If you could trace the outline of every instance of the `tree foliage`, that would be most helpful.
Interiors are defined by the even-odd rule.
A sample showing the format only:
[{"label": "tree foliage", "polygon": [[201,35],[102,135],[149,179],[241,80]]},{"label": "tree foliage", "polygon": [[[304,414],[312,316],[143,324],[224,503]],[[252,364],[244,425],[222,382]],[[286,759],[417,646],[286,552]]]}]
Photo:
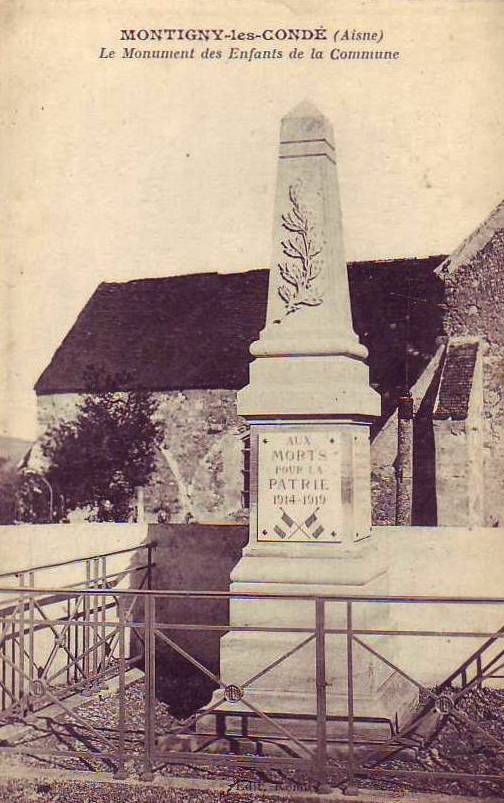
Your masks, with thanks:
[{"label": "tree foliage", "polygon": [[146,486],[154,470],[158,448],[162,441],[163,432],[162,423],[156,418],[159,402],[153,394],[137,391],[119,392],[105,391],[85,396],[73,420],[62,422],[48,429],[41,443],[41,448],[49,466],[44,475],[53,488],[59,503],[60,516],[76,509],[90,507],[98,520],[111,519],[118,521],[127,520],[132,508],[136,486]]},{"label": "tree foliage", "polygon": [[0,525],[5,525],[19,523],[35,523],[50,522],[50,504],[47,487],[44,485],[42,476],[34,472],[26,473],[6,461],[0,460]]},{"label": "tree foliage", "polygon": [[8,465],[6,460],[0,459],[0,525],[11,524],[15,522],[17,511],[16,507],[18,490],[20,485],[20,478],[18,473],[14,467]]}]

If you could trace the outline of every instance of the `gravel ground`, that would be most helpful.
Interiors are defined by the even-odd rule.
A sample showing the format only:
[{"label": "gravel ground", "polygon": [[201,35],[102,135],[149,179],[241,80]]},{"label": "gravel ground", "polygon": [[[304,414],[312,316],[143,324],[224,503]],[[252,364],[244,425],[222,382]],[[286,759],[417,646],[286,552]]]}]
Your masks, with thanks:
[{"label": "gravel ground", "polygon": [[[68,782],[62,781],[47,783],[37,783],[16,780],[3,783],[0,787],[0,802],[5,803],[251,803],[250,793],[244,792],[205,791],[176,789],[170,790],[159,786],[141,788],[133,786],[121,786],[114,784],[72,781]],[[253,803],[278,803],[278,798],[254,792]]]},{"label": "gravel ground", "polygon": [[[458,715],[451,714],[446,717],[426,748],[418,752],[415,758],[406,761],[400,758],[390,758],[378,765],[389,770],[422,770],[433,774],[437,772],[450,772],[499,775],[504,776],[504,690],[474,688],[457,701],[456,708]],[[478,797],[494,797],[504,800],[504,782],[492,782],[468,780],[462,781],[418,779],[407,781],[403,778],[399,783],[374,779],[372,784],[364,780],[358,785],[384,789],[400,789],[427,792],[436,791],[446,794],[471,795]],[[469,719],[477,725],[472,728]]]},{"label": "gravel ground", "polygon": [[[432,739],[430,744],[416,754],[390,756],[377,763],[368,761],[368,765],[391,770],[425,771],[431,774],[442,771],[504,775],[504,690],[477,689],[467,694],[457,704],[457,711],[477,722],[482,731],[472,729],[453,714],[446,717],[442,726]],[[41,749],[62,751],[60,756],[37,757],[32,754],[0,753],[0,765],[12,768],[21,765],[78,770],[111,771],[114,765],[94,756],[80,757],[65,755],[68,750],[113,749],[118,709],[118,696],[101,690],[73,712],[103,734],[107,742],[106,747],[92,735],[84,739],[72,717],[67,714],[47,722],[47,728],[42,728],[44,722],[25,727],[15,744],[29,750]],[[128,800],[149,803],[153,801],[225,801],[229,803],[253,799],[245,792],[227,792],[225,798],[220,791],[185,792],[156,788],[128,787],[126,798],[118,787],[88,782],[61,783],[51,791],[41,784],[38,789],[21,781],[0,788],[0,801],[61,801],[67,803]],[[225,783],[229,787],[249,783],[255,788],[253,801],[268,801],[267,791],[273,789],[315,791],[313,781],[307,774],[290,768],[281,770],[267,769],[259,771],[233,765],[231,760],[205,766],[177,764],[166,765],[156,771],[156,776],[171,776],[206,779]],[[490,782],[392,778],[359,778],[360,788],[400,791],[416,791],[488,797],[504,800],[504,783]],[[127,728],[128,750],[137,754],[127,759],[126,767],[129,777],[139,777],[142,771],[143,709],[144,700],[143,683],[138,681],[127,689]],[[156,732],[161,739],[176,723],[165,703],[156,702]],[[339,787],[345,775],[345,763],[334,761],[330,775],[331,784]]]}]

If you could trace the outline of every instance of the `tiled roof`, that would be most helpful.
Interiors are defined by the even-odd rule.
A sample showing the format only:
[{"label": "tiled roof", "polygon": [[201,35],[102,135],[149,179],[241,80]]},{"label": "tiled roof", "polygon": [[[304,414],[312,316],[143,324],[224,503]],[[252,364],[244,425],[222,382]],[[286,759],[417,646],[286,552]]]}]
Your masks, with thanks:
[{"label": "tiled roof", "polygon": [[437,400],[433,415],[434,419],[442,419],[463,420],[467,418],[469,404],[478,349],[478,342],[454,342],[450,341],[447,348],[447,352],[443,366]]},{"label": "tiled roof", "polygon": [[[268,270],[255,270],[234,274],[209,273],[101,284],[86,305],[36,384],[36,394],[96,391],[92,373],[107,377],[109,387],[155,390],[205,388],[239,389],[248,382],[249,347],[264,325],[268,282]],[[444,257],[352,263],[348,266],[355,330],[368,348],[371,380],[384,395],[384,412],[395,404],[396,395],[403,389],[406,342],[406,296],[412,296],[410,330],[410,381],[415,380],[435,350],[435,339],[441,332],[439,303],[443,286],[433,273]]]},{"label": "tiled roof", "polygon": [[239,388],[247,383],[248,349],[251,341],[257,337],[264,324],[268,281],[268,271],[258,270],[236,274],[209,273],[101,284],[78,316],[77,320],[37,382],[35,389],[38,394],[71,391],[90,391],[95,389],[90,371],[110,378],[110,385],[115,387],[153,390],[203,388]]}]

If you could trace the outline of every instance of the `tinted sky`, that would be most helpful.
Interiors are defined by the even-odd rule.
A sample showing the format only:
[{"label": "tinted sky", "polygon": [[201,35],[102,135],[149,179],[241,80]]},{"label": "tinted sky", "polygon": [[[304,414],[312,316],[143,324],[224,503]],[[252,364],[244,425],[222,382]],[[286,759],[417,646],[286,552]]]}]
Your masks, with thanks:
[{"label": "tinted sky", "polygon": [[[10,1],[0,10],[4,52],[2,101],[8,112],[1,133],[5,279],[3,324],[5,337],[4,432],[31,439],[35,433],[33,384],[99,282],[208,270],[236,271],[268,265],[278,129],[281,116],[305,97],[311,99],[334,123],[348,260],[449,253],[483,220],[502,197],[504,181],[503,3],[450,0],[443,2],[276,2],[180,3],[78,0]],[[394,63],[292,60],[249,62],[158,61],[97,58],[102,45],[122,53],[118,33],[122,28],[223,27],[257,30],[267,27],[315,27],[322,24],[329,29],[384,30],[383,47],[401,51]],[[165,43],[156,47],[189,47],[188,43]]]}]

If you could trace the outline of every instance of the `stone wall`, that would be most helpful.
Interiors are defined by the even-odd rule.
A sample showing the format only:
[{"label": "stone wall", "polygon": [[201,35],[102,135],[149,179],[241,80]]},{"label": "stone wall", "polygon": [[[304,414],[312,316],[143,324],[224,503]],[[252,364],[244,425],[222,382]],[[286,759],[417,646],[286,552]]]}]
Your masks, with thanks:
[{"label": "stone wall", "polygon": [[[482,526],[484,522],[483,500],[484,496],[483,469],[483,396],[482,343],[474,338],[451,338],[448,345],[448,356],[445,362],[435,406],[433,423],[435,450],[437,525],[442,526]],[[450,362],[450,353],[471,349],[471,355],[463,378],[463,365],[458,361],[455,366],[458,376],[456,380],[459,397],[448,398],[449,408],[444,407],[443,395],[450,396],[449,378],[445,378],[446,369]],[[467,411],[463,410],[467,402]]]},{"label": "stone wall", "polygon": [[40,437],[44,434],[48,427],[62,421],[69,420],[74,417],[78,406],[83,397],[76,393],[62,393],[58,394],[37,396],[37,413],[38,435]]},{"label": "stone wall", "polygon": [[[504,524],[504,327],[502,323],[504,311],[504,230],[495,230],[486,244],[467,248],[467,262],[457,254],[440,267],[439,274],[445,289],[445,304],[443,325],[445,338],[480,338],[483,342],[482,354],[483,394],[482,411],[473,416],[467,427],[454,421],[436,422],[437,444],[435,440],[432,418],[439,377],[439,354],[433,359],[412,389],[415,403],[413,524],[423,525],[444,524],[460,524],[458,500],[463,498],[462,485],[469,483],[474,491],[470,514],[471,522],[494,526]],[[379,525],[395,523],[395,498],[396,492],[395,463],[397,452],[397,416],[395,412],[377,434],[372,445],[372,484],[374,523]],[[460,446],[464,440],[464,452],[472,451],[472,457],[466,461],[466,480],[456,488],[453,479],[455,452],[460,465]],[[443,510],[439,523],[437,505],[444,488],[449,495],[451,486],[456,489],[453,499],[443,498]],[[482,471],[478,466],[477,449],[483,450]]]},{"label": "stone wall", "polygon": [[[184,591],[191,590],[228,592],[231,571],[240,558],[242,550],[248,539],[247,525],[153,524],[149,526],[149,541],[156,544],[151,588],[159,590]],[[220,640],[229,621],[229,604],[227,598],[199,599],[182,596],[156,599],[156,618],[163,623],[192,624],[223,626],[223,630],[212,630],[164,631],[169,637],[212,672],[219,674],[220,658]],[[184,716],[196,707],[208,702],[215,687],[208,677],[183,658],[165,643],[157,640],[157,695],[168,701],[176,714]],[[143,610],[138,609],[138,617],[143,619]]]},{"label": "stone wall", "polygon": [[[374,537],[389,560],[389,594],[398,596],[502,598],[502,566],[504,562],[504,530],[499,528],[437,527],[380,527],[375,529]],[[443,680],[486,641],[485,636],[468,638],[448,635],[444,637],[434,636],[399,636],[391,639],[397,665],[426,685],[434,685]],[[504,625],[504,604],[461,604],[440,602],[429,604],[391,604],[392,617],[391,626],[400,630],[417,629],[458,632],[494,633]],[[502,678],[487,682],[502,686]],[[494,652],[503,648],[497,641]]]},{"label": "stone wall", "polygon": [[[157,460],[156,472],[145,493],[145,504],[148,518],[155,520],[160,508],[167,509],[170,521],[183,521],[189,515],[197,521],[208,522],[231,521],[247,521],[248,515],[243,506],[243,445],[242,438],[243,422],[236,413],[236,392],[232,390],[204,390],[170,391],[155,394],[160,400],[159,414],[164,423],[165,438]],[[76,394],[54,394],[38,397],[39,431],[40,435],[53,423],[72,418],[83,397]]]},{"label": "stone wall", "polygon": [[484,477],[484,518],[487,526],[504,525],[504,328],[503,323],[504,301],[504,231],[497,231],[488,243],[465,264],[460,265],[453,271],[439,271],[446,288],[446,300],[448,307],[445,319],[445,331],[451,336],[479,336],[487,342],[487,348],[483,357],[483,398],[484,402],[483,425]]},{"label": "stone wall", "polygon": [[[432,423],[432,409],[436,395],[444,349],[444,345],[440,345],[435,355],[411,390],[413,399],[414,414],[413,483],[412,518],[413,524],[432,525],[436,524],[436,513],[432,506],[435,501],[435,480]],[[373,525],[395,525],[396,513],[396,467],[398,436],[398,419],[396,410],[373,439],[371,447],[371,462],[372,466],[371,479]]]},{"label": "stone wall", "polygon": [[236,392],[229,390],[191,390],[182,392],[171,392],[163,395],[160,412],[165,423],[165,441],[159,461],[157,474],[147,493],[147,506],[154,511],[160,504],[166,505],[171,513],[170,520],[182,520],[189,513],[198,521],[216,522],[247,520],[242,504],[243,468],[243,444],[239,434],[244,422],[236,414]]},{"label": "stone wall", "polygon": [[[373,535],[380,557],[389,563],[388,585],[391,596],[450,597],[481,597],[483,585],[488,597],[494,600],[502,595],[502,567],[504,560],[504,530],[495,528],[429,527],[394,527],[376,527]],[[485,636],[457,637],[449,632],[475,632],[492,633],[504,625],[504,604],[411,603],[389,603],[391,629],[400,630],[446,631],[448,636],[421,635],[402,635],[380,640],[377,650],[422,684],[435,685],[443,680],[487,640]],[[153,587],[159,589],[206,591],[228,590],[231,568],[239,559],[249,534],[245,526],[195,525],[149,526],[149,539],[157,543]],[[212,671],[218,671],[221,637],[228,621],[228,604],[224,599],[161,598],[157,603],[157,616],[165,624],[223,624],[223,630],[168,631],[174,640]],[[182,713],[187,713],[192,703],[203,704],[209,700],[213,687],[199,670],[195,670],[183,659],[179,659],[173,650],[158,643],[158,692]]]},{"label": "stone wall", "polygon": [[[147,543],[148,526],[144,524],[86,523],[75,524],[35,524],[0,526],[0,566],[2,573],[0,584],[3,589],[11,589],[32,585],[39,589],[66,589],[77,588],[106,573],[109,583],[115,583],[117,589],[128,590],[144,576],[148,558],[146,549],[137,549]],[[57,633],[51,626],[41,624],[44,616],[49,620],[67,619],[70,611],[83,613],[84,602],[76,598],[70,603],[51,593],[40,593],[36,599],[41,611],[34,610],[36,625],[33,637],[33,657],[36,667],[44,667],[49,661],[51,682],[57,685],[66,684],[66,669],[69,659],[65,638],[60,649],[54,639]],[[18,661],[24,655],[25,674],[29,668],[28,608],[24,608],[25,628],[13,642],[8,631],[0,653]],[[28,680],[15,672],[6,671],[3,663],[4,689],[0,688],[0,709],[12,705],[11,693],[16,700],[27,690]],[[66,635],[71,653],[81,654],[84,649],[84,629],[72,627]],[[12,615],[12,604],[18,601],[11,591],[0,592],[0,617]],[[88,636],[90,669],[100,660],[101,648],[94,645],[93,635]],[[112,596],[107,598],[107,620],[114,622],[117,614]],[[95,606],[100,605],[100,598],[92,596],[90,600],[91,609],[97,617],[102,615]],[[138,647],[130,654],[139,655]],[[138,570],[134,575],[130,572],[135,566]],[[86,558],[94,559],[87,564]],[[91,619],[97,621],[93,612]]]},{"label": "stone wall", "polygon": [[[133,549],[147,542],[147,525],[132,523],[83,523],[73,524],[42,524],[10,525],[0,526],[0,565],[2,573],[18,572],[34,567],[57,562],[69,562],[68,566],[42,570],[34,579],[38,587],[66,587],[82,582],[85,578],[83,563],[71,563],[71,561],[81,561],[87,558],[127,549]],[[126,571],[131,565],[132,553],[113,556],[109,559],[108,572],[113,573]],[[12,577],[2,577],[2,586],[17,586],[20,578]]]},{"label": "stone wall", "polygon": [[471,523],[474,516],[474,510],[475,506],[472,497],[472,472],[470,468],[471,456],[473,449],[471,443],[472,439],[468,422],[460,421],[441,420],[434,422],[434,429],[436,456],[436,486],[437,522],[439,526],[449,525],[460,526]]}]

